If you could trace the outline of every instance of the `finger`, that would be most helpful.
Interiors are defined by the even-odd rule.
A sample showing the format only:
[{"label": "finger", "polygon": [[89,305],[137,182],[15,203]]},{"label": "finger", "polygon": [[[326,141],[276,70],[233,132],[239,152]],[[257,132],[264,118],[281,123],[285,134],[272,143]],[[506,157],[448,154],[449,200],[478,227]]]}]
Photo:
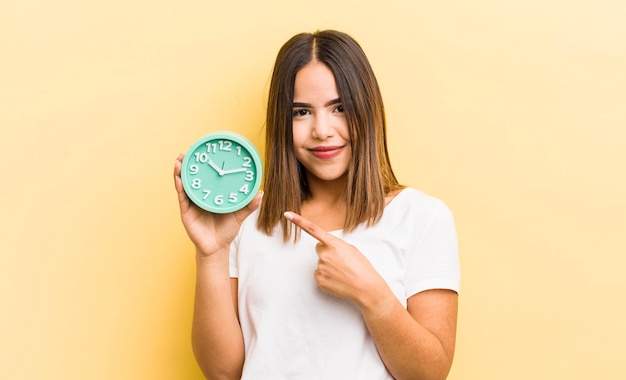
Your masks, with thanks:
[{"label": "finger", "polygon": [[259,207],[262,198],[264,194],[265,193],[261,190],[260,190],[249,204],[242,209],[238,211],[235,215],[238,221],[241,223],[253,212]]},{"label": "finger", "polygon": [[177,193],[180,207],[182,212],[186,210],[190,207],[190,201],[185,192],[183,188],[182,181],[180,173],[181,173],[182,160],[184,156],[183,154],[179,154],[174,164],[174,180],[175,186]]},{"label": "finger", "polygon": [[312,236],[320,242],[326,245],[330,245],[334,240],[336,237],[326,231],[307,219],[295,213],[291,212],[285,212],[284,216],[290,221]]},{"label": "finger", "polygon": [[175,187],[178,193],[184,192],[182,184],[181,173],[182,161],[182,157],[181,159],[182,154],[180,154],[176,160],[174,164],[174,169],[173,176],[174,174]]},{"label": "finger", "polygon": [[181,174],[182,162],[184,156],[182,153],[178,155],[174,163],[174,169],[173,174],[176,184],[176,180],[180,178]]},{"label": "finger", "polygon": [[249,214],[256,210],[259,206],[262,199],[264,195],[264,191],[263,190],[259,190],[256,195],[255,197],[245,208],[249,210]]}]

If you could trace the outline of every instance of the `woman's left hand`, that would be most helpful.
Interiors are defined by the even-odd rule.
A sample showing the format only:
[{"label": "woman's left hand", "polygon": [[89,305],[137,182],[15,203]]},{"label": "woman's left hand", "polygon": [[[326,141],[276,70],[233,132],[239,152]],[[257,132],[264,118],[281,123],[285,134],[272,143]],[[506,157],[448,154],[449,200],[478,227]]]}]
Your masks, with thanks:
[{"label": "woman's left hand", "polygon": [[352,300],[360,306],[365,306],[371,302],[383,296],[384,292],[389,292],[387,284],[365,256],[354,246],[331,234],[305,218],[293,212],[286,212],[283,216],[319,241],[315,248],[318,256],[318,267],[314,274],[317,284],[324,290],[336,296]]}]

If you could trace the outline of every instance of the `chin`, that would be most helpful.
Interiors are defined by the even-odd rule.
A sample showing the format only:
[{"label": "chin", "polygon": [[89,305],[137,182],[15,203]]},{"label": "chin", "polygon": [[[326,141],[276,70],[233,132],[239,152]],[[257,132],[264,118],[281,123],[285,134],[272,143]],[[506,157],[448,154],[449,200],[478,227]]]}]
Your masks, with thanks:
[{"label": "chin", "polygon": [[334,173],[325,172],[321,173],[310,173],[311,175],[312,176],[321,181],[330,182],[341,181],[345,181],[347,177],[347,172],[340,172]]}]

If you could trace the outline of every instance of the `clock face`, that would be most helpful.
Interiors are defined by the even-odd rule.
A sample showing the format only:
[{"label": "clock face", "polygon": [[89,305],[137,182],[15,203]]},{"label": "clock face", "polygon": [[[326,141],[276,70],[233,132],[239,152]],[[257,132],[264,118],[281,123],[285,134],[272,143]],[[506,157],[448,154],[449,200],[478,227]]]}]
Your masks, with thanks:
[{"label": "clock face", "polygon": [[252,201],[260,186],[262,174],[262,166],[260,157],[254,146],[242,136],[232,132],[223,131],[209,134],[195,142],[187,152],[183,160],[181,171],[181,177],[184,189],[190,200],[203,209],[215,213],[228,213],[236,211],[244,207]]}]

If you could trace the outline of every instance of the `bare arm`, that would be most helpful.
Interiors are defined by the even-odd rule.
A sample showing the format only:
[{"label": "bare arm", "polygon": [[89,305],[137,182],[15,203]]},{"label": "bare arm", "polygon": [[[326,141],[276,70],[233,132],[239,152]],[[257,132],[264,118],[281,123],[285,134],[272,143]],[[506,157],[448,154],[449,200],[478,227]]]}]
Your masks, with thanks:
[{"label": "bare arm", "polygon": [[456,292],[449,290],[428,290],[412,296],[408,301],[408,310],[404,308],[391,292],[378,299],[361,299],[359,306],[382,359],[390,373],[397,379],[446,379],[453,360],[455,345],[458,299]]},{"label": "bare arm", "polygon": [[209,379],[240,379],[244,361],[244,343],[238,320],[236,296],[237,281],[229,277],[229,248],[245,218],[257,208],[261,197],[260,193],[252,203],[243,209],[231,214],[214,214],[204,211],[190,202],[183,189],[180,173],[183,156],[179,155],[175,163],[174,172],[174,179],[180,207],[181,219],[189,236],[196,248],[196,287],[192,331],[192,346],[197,361],[204,375]]},{"label": "bare arm", "polygon": [[209,379],[240,379],[244,360],[244,347],[242,333],[238,321],[237,313],[232,296],[233,291],[228,271],[228,251],[207,258],[197,254],[196,288],[192,329],[192,347],[197,362],[205,376]]}]

